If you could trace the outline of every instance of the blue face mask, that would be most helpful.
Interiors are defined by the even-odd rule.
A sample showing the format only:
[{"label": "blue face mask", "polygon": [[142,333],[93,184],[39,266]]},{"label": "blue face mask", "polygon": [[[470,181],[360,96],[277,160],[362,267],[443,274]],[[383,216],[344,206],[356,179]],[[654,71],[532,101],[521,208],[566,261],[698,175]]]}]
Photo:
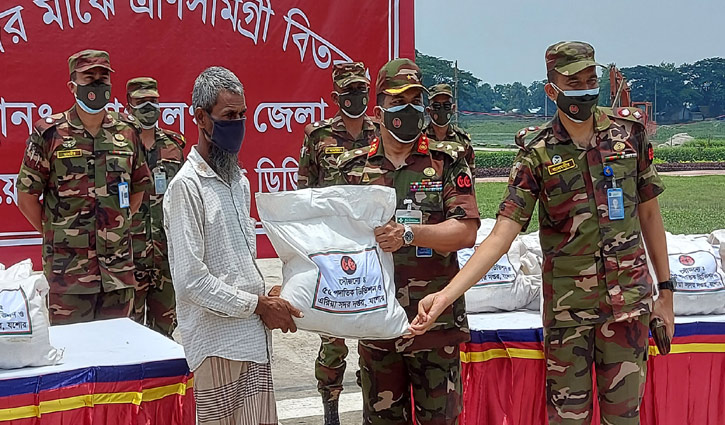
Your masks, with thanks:
[{"label": "blue face mask", "polygon": [[239,152],[244,138],[246,117],[236,120],[216,120],[207,113],[214,124],[211,136],[205,129],[202,129],[211,142],[224,151],[231,154],[235,154]]}]

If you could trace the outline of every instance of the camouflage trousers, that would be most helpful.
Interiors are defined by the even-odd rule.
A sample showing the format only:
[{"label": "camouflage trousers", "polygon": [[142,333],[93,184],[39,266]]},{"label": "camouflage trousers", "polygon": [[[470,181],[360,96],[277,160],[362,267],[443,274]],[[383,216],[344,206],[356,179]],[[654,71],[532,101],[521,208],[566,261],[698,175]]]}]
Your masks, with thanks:
[{"label": "camouflage trousers", "polygon": [[644,391],[648,345],[649,315],[643,315],[621,322],[608,321],[602,324],[563,328],[546,329],[544,348],[547,367],[546,376],[547,404],[549,423],[570,425],[591,423],[594,397],[592,371],[594,369],[602,425],[639,425],[639,407]]},{"label": "camouflage trousers", "polygon": [[129,317],[132,309],[134,294],[134,287],[112,291],[93,294],[67,294],[49,293],[49,306],[50,324],[55,325],[70,324],[98,320]]},{"label": "camouflage trousers", "polygon": [[171,279],[170,272],[154,268],[150,268],[146,270],[137,270],[135,274],[137,285],[135,294],[133,311],[131,317],[140,324],[144,324],[150,328],[171,338],[171,336],[176,326],[175,293]]},{"label": "camouflage trousers", "polygon": [[[358,345],[363,404],[363,425],[399,425],[413,423],[413,417],[417,425],[456,425],[462,409],[462,396],[460,354],[459,345],[406,352],[382,350],[362,340]],[[415,414],[411,410],[411,393],[413,400]]]},{"label": "camouflage trousers", "polygon": [[325,336],[321,336],[321,343],[319,353],[315,363],[315,374],[318,384],[318,390],[322,397],[323,401],[331,401],[338,400],[343,388],[343,381],[346,368],[346,358],[348,354],[348,348],[345,343],[345,339]]}]

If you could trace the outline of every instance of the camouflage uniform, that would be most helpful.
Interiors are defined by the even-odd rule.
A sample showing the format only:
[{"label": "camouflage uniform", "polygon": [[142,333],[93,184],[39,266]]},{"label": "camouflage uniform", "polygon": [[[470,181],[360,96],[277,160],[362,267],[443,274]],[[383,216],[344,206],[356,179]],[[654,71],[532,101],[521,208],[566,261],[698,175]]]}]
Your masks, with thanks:
[{"label": "camouflage uniform", "polygon": [[[363,392],[363,419],[365,424],[388,424],[411,423],[411,386],[415,403],[415,419],[418,424],[455,424],[462,407],[459,344],[469,339],[464,300],[462,296],[440,316],[435,326],[424,335],[410,339],[401,338],[381,341],[364,340],[359,342],[361,381]],[[412,208],[422,211],[423,224],[435,224],[451,219],[478,219],[479,215],[470,170],[463,155],[466,148],[454,142],[433,142],[422,134],[415,143],[405,165],[397,169],[385,156],[382,142],[375,138],[369,147],[345,153],[339,159],[340,183],[381,185],[396,188],[398,209],[406,209],[404,199],[412,199]],[[415,246],[404,247],[393,253],[395,267],[394,278],[397,289],[396,298],[411,320],[417,315],[418,302],[424,297],[445,287],[458,270],[456,253],[431,251],[431,257],[419,256]],[[378,77],[378,92],[390,87],[406,89],[419,86],[420,70],[408,59],[392,61],[384,67]]]},{"label": "camouflage uniform", "polygon": [[[155,186],[145,193],[140,209],[133,217],[131,232],[136,270],[135,274],[137,285],[134,302],[133,318],[140,323],[145,323],[151,328],[170,337],[176,325],[175,296],[168,260],[166,237],[163,224],[163,193],[156,193]],[[182,135],[169,130],[157,128],[153,128],[154,140],[148,146],[142,141],[140,145],[145,153],[152,176],[164,174],[168,183],[176,174],[184,162],[183,151],[185,141]],[[131,98],[159,97],[156,81],[150,78],[142,77],[130,80],[127,84],[127,94]],[[142,129],[132,114],[127,117],[140,132]]]},{"label": "camouflage uniform", "polygon": [[[445,139],[439,141],[453,141],[461,145],[466,149],[465,154],[465,158],[473,175],[475,176],[475,152],[472,145],[470,134],[453,123],[449,123],[447,127],[447,133]],[[436,95],[447,95],[451,97],[451,101],[453,101],[453,94],[450,85],[446,84],[438,84],[428,88],[428,93],[429,103]],[[424,131],[427,137],[431,140],[437,140],[434,129],[436,125],[430,122]]]},{"label": "camouflage uniform", "polygon": [[[128,317],[131,309],[135,282],[130,233],[130,208],[120,208],[118,189],[120,183],[128,182],[130,195],[149,189],[150,175],[143,152],[138,149],[139,139],[135,129],[122,121],[117,113],[105,112],[100,130],[95,136],[86,131],[74,105],[70,110],[36,122],[29,138],[18,179],[18,190],[36,196],[42,195],[43,257],[44,271],[50,285],[50,317],[53,324],[71,323],[113,317]],[[70,71],[81,71],[99,66],[110,68],[107,52],[86,51],[69,58]]]},{"label": "camouflage uniform", "polygon": [[[341,111],[335,117],[310,124],[305,129],[305,138],[301,149],[298,174],[298,189],[330,186],[339,181],[337,161],[341,154],[354,149],[368,146],[375,135],[375,126],[369,116],[363,116],[362,132],[357,138],[347,133]],[[337,401],[342,390],[348,350],[344,339],[325,336],[321,336],[321,345],[315,364],[315,373],[318,383],[318,389],[324,401]],[[341,89],[350,84],[357,82],[369,83],[363,63],[340,63],[333,68],[333,81],[336,89]]]},{"label": "camouflage uniform", "polygon": [[[592,365],[596,368],[599,402],[603,424],[639,424],[639,406],[645,383],[649,313],[652,307],[652,281],[648,271],[638,215],[638,205],[658,196],[664,189],[652,163],[652,148],[647,140],[641,112],[635,108],[595,108],[594,113],[595,136],[589,146],[580,147],[572,141],[558,116],[545,126],[523,129],[515,136],[520,149],[509,179],[508,192],[500,206],[499,213],[526,227],[539,200],[540,237],[543,253],[543,312],[547,369],[548,416],[551,424],[582,424],[591,422],[592,396]],[[547,62],[573,74],[593,64],[593,52],[577,43],[570,47],[558,45],[552,46],[570,54],[547,52]],[[624,220],[610,220],[607,190],[616,186],[623,190]],[[572,68],[578,62],[583,68]]]}]

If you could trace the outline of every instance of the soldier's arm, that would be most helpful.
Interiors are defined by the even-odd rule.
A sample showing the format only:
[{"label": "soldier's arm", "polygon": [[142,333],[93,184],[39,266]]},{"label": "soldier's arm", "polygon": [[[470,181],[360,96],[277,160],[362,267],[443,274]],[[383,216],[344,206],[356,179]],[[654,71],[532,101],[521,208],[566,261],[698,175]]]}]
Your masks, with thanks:
[{"label": "soldier's arm", "polygon": [[19,191],[18,194],[18,206],[21,212],[36,231],[42,234],[42,204],[40,203],[39,196],[30,194],[25,192]]},{"label": "soldier's arm", "polygon": [[146,161],[145,148],[144,150],[140,140],[137,135],[134,139],[135,149],[134,162],[131,176],[130,199],[129,198],[131,214],[135,214],[139,210],[144,196],[144,192],[152,190],[152,181],[151,172]]},{"label": "soldier's arm", "polygon": [[412,335],[420,335],[424,333],[435,324],[436,320],[455,300],[459,298],[482,278],[508,250],[514,240],[523,227],[515,221],[503,216],[499,216],[494,227],[489,235],[475,251],[471,258],[444,289],[436,293],[427,296],[419,302],[417,317],[411,322],[410,329]]},{"label": "soldier's arm", "polygon": [[40,195],[44,192],[50,173],[49,169],[50,163],[47,156],[43,137],[36,128],[28,140],[26,149],[17,182],[18,196],[18,206],[21,212],[26,218],[35,230],[42,233],[42,204],[40,201]]},{"label": "soldier's arm", "polygon": [[[670,272],[668,258],[667,245],[665,231],[658,201],[656,197],[639,204],[638,212],[641,225],[642,234],[656,275],[653,279],[653,283],[666,281],[670,279]],[[654,306],[652,317],[657,317],[663,320],[665,324],[668,336],[671,340],[674,335],[674,326],[673,293],[669,290],[661,290]]]},{"label": "soldier's arm", "polygon": [[[314,187],[318,187],[318,170],[317,157],[313,139],[315,138],[306,133],[300,152],[300,156],[298,174],[298,189]],[[312,130],[306,129],[307,132]]]},{"label": "soldier's arm", "polygon": [[477,229],[480,223],[478,207],[475,195],[475,179],[464,156],[458,156],[446,167],[443,185],[443,206],[446,220],[440,223],[431,225],[415,225],[411,227],[415,236],[413,244],[417,246],[427,247],[439,251],[450,252],[473,246],[475,242]]}]

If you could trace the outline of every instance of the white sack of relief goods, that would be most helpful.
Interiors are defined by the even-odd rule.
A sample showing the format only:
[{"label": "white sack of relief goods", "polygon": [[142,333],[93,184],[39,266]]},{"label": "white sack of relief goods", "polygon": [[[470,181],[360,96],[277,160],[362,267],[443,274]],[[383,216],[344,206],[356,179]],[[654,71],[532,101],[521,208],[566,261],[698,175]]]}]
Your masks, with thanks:
[{"label": "white sack of relief goods", "polygon": [[49,320],[45,297],[49,289],[47,281],[42,273],[33,273],[31,260],[27,259],[4,270],[0,270],[0,369],[12,369],[33,366],[55,365],[63,355],[50,344],[49,333]]},{"label": "white sack of relief goods", "polygon": [[[537,262],[535,253],[529,253],[524,243],[518,236],[512,244],[508,252],[502,256],[486,275],[475,285],[465,293],[466,309],[468,313],[475,313],[509,311],[524,308],[538,310],[539,306],[539,289],[541,285],[540,262]],[[495,219],[483,219],[479,228],[475,247],[458,250],[458,257],[459,267],[463,267],[483,240],[489,235],[495,224]],[[522,261],[526,263],[526,271],[530,271],[531,275],[525,273]]]},{"label": "white sack of relief goods", "polygon": [[256,204],[264,229],[283,264],[283,280],[281,296],[302,312],[304,317],[294,319],[298,328],[330,336],[361,339],[393,339],[406,332],[408,324],[406,313],[396,300],[396,289],[393,280],[394,267],[392,254],[383,252],[377,245],[374,235],[374,229],[390,221],[395,214],[396,198],[394,189],[380,186],[335,186],[324,188],[304,189],[291,192],[261,193],[256,194]]},{"label": "white sack of relief goods", "polygon": [[[708,235],[674,235],[666,233],[670,272],[671,276],[677,281],[674,297],[674,310],[676,315],[725,314],[725,273],[722,266],[722,259],[720,253],[720,243],[714,244],[708,241]],[[711,235],[711,239],[715,240],[716,236]]]}]

